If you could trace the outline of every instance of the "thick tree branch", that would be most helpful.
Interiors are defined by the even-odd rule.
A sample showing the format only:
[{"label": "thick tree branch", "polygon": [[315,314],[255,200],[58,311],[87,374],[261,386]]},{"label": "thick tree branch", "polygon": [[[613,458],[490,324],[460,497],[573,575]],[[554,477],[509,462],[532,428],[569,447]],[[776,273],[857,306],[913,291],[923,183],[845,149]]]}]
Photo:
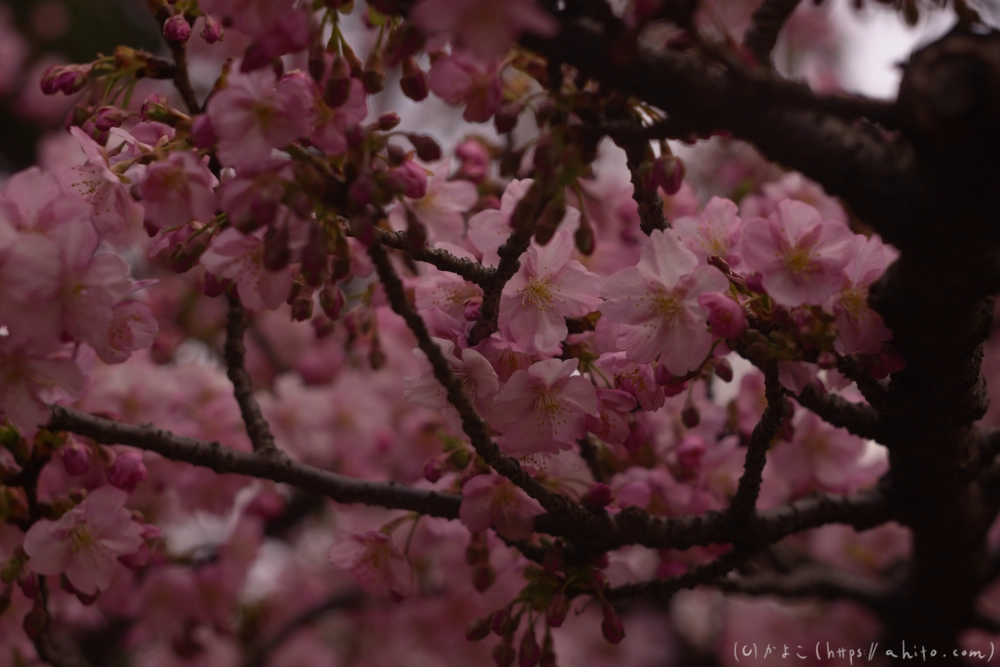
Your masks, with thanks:
[{"label": "thick tree branch", "polygon": [[871,440],[878,440],[880,436],[879,418],[877,412],[868,405],[848,401],[839,395],[822,393],[815,385],[809,384],[795,399],[799,404],[815,413],[825,421],[834,426],[845,429],[854,435]]},{"label": "thick tree branch", "polygon": [[762,573],[743,577],[729,577],[721,579],[713,584],[722,591],[757,596],[771,596],[786,599],[850,600],[861,603],[879,613],[884,612],[888,605],[889,590],[875,581],[846,572],[827,567],[813,566],[795,571],[789,574]]},{"label": "thick tree branch", "polygon": [[756,552],[756,548],[748,545],[734,548],[709,562],[692,568],[684,574],[664,579],[657,579],[621,586],[608,590],[605,595],[609,601],[620,600],[637,597],[656,597],[659,602],[665,602],[681,589],[691,589],[703,584],[709,584],[741,565]]},{"label": "thick tree branch", "polygon": [[801,172],[820,183],[831,195],[843,197],[854,212],[882,232],[902,230],[906,223],[906,208],[899,205],[912,183],[913,155],[908,143],[884,141],[840,118],[824,107],[824,101],[803,86],[778,79],[772,75],[722,66],[702,56],[663,51],[655,53],[641,47],[624,48],[619,44],[612,46],[600,26],[563,16],[560,34],[550,39],[525,34],[520,41],[525,47],[573,66],[608,89],[633,94],[665,111],[673,121],[700,131],[729,130],[738,138],[750,141],[769,157]]},{"label": "thick tree branch", "polygon": [[752,16],[751,23],[744,35],[743,42],[743,47],[755,56],[759,63],[771,68],[771,56],[777,42],[780,31],[784,24],[799,5],[800,0],[764,0]]},{"label": "thick tree branch", "polygon": [[405,231],[391,232],[377,227],[373,227],[375,238],[385,246],[406,252],[415,260],[430,264],[443,271],[451,272],[477,285],[484,286],[490,283],[496,270],[473,261],[455,256],[444,250],[426,247],[419,250],[414,250],[407,236]]},{"label": "thick tree branch", "polygon": [[255,452],[261,454],[274,454],[278,450],[268,424],[262,413],[255,396],[252,380],[245,366],[245,353],[244,336],[249,325],[245,309],[237,297],[227,295],[229,306],[224,353],[228,376],[234,386],[234,394],[240,409],[243,421]]}]

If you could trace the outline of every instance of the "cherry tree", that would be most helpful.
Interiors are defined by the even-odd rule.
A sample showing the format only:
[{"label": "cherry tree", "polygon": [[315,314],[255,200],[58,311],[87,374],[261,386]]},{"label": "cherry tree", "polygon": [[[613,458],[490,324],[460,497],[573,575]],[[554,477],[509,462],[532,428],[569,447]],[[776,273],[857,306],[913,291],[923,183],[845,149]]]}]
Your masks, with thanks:
[{"label": "cherry tree", "polygon": [[[837,70],[843,43],[827,8],[792,1],[566,0],[146,0],[161,46],[154,53],[125,44],[88,62],[52,64],[18,81],[0,68],[0,92],[29,117],[68,111],[66,129],[47,137],[37,165],[6,176],[0,207],[0,666],[466,664],[659,665],[991,659],[1000,630],[1000,437],[986,388],[1000,371],[991,331],[1000,275],[996,149],[1000,148],[1000,34],[962,0],[938,8],[897,0],[886,5],[912,24],[927,10],[953,14],[950,32],[910,55],[894,102],[844,92]],[[14,66],[29,60],[19,28],[4,14],[0,37]]]}]

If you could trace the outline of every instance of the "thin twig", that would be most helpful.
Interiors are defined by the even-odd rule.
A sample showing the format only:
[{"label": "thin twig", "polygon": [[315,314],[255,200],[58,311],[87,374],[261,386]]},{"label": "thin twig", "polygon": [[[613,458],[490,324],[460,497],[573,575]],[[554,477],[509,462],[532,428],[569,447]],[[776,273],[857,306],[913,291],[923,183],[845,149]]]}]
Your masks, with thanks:
[{"label": "thin twig", "polygon": [[721,579],[712,585],[724,591],[755,596],[772,596],[787,599],[811,598],[830,601],[846,599],[861,603],[877,612],[881,612],[887,609],[889,590],[872,580],[828,567],[813,566],[795,571],[789,574],[762,573],[744,577],[729,577]]},{"label": "thin twig", "polygon": [[404,231],[390,232],[377,227],[373,227],[376,239],[384,245],[391,248],[407,252],[413,259],[430,264],[441,270],[453,273],[475,284],[482,286],[489,284],[494,275],[496,270],[473,261],[455,256],[445,250],[426,247],[419,250],[414,250]]},{"label": "thin twig", "polygon": [[736,547],[707,563],[694,567],[684,574],[668,578],[651,580],[620,586],[609,590],[604,594],[610,601],[639,597],[656,597],[659,602],[664,602],[683,589],[691,589],[703,584],[711,583],[734,569],[751,557],[756,552],[757,547],[747,545]]},{"label": "thin twig", "polygon": [[255,452],[262,454],[270,454],[278,452],[272,433],[256,399],[251,377],[245,366],[245,353],[244,336],[249,325],[245,309],[238,298],[228,294],[229,309],[224,350],[224,355],[228,376],[234,386],[234,394],[240,409],[245,426]]}]

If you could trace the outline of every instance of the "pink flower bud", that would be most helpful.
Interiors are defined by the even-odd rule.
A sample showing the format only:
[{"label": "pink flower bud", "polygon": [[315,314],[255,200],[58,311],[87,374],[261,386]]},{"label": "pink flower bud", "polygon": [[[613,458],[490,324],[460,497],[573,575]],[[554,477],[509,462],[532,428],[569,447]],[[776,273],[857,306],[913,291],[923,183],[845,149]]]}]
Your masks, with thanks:
[{"label": "pink flower bud", "polygon": [[86,474],[90,469],[90,453],[89,448],[77,441],[73,440],[70,444],[62,448],[61,453],[64,466],[66,470],[70,475],[77,476]]},{"label": "pink flower bud", "polygon": [[423,469],[423,475],[430,483],[436,483],[442,477],[444,468],[443,462],[438,457],[434,457],[426,462]]},{"label": "pink flower bud", "polygon": [[140,109],[139,115],[143,119],[149,121],[164,121],[169,114],[166,97],[159,94],[152,94],[145,99]]},{"label": "pink flower bud", "polygon": [[625,638],[625,631],[621,620],[612,606],[605,601],[602,605],[603,620],[601,627],[603,635],[608,642],[612,644],[618,644]]},{"label": "pink flower bud", "polygon": [[386,184],[395,192],[401,193],[412,199],[420,199],[426,195],[428,181],[426,171],[410,159],[398,167],[389,170],[386,175]]},{"label": "pink flower bud", "polygon": [[137,551],[131,554],[118,557],[119,562],[130,570],[138,571],[145,567],[149,562],[151,558],[151,554],[147,543],[143,542]]},{"label": "pink flower bud", "polygon": [[482,143],[474,139],[466,139],[455,150],[455,154],[462,162],[459,174],[464,177],[475,182],[479,182],[488,175],[490,161],[489,154]]},{"label": "pink flower bud", "polygon": [[328,318],[335,321],[340,319],[345,312],[347,303],[346,298],[335,282],[327,281],[320,293],[319,297],[321,307]]},{"label": "pink flower bud", "polygon": [[474,566],[472,572],[472,578],[474,587],[478,592],[483,593],[491,587],[497,577],[494,568],[488,563],[481,563]]},{"label": "pink flower bud", "polygon": [[374,202],[376,185],[374,180],[369,172],[363,172],[352,182],[348,189],[348,195],[350,200],[353,205],[360,208],[368,205]]},{"label": "pink flower bud", "polygon": [[732,381],[734,376],[732,367],[729,361],[723,358],[713,358],[711,362],[717,378],[727,383]]},{"label": "pink flower bud", "polygon": [[541,657],[541,648],[538,643],[535,634],[533,625],[530,625],[522,637],[518,653],[518,667],[537,667]]},{"label": "pink flower bud", "polygon": [[102,132],[106,132],[112,128],[121,126],[127,116],[127,112],[116,107],[110,106],[103,106],[98,109],[94,119],[94,124],[96,128]]},{"label": "pink flower bud", "polygon": [[676,449],[678,461],[681,465],[687,468],[697,468],[701,463],[702,458],[706,450],[706,441],[701,437],[693,434],[689,434],[682,439]]},{"label": "pink flower bud", "polygon": [[365,64],[362,74],[362,80],[366,92],[370,94],[375,94],[381,92],[385,87],[386,76],[380,47],[376,46],[370,53],[368,59]]},{"label": "pink flower bud", "polygon": [[421,101],[428,97],[429,92],[426,74],[420,68],[412,57],[403,60],[402,75],[400,79],[400,87],[405,96],[415,101]]},{"label": "pink flower bud", "polygon": [[26,572],[22,570],[23,577],[19,581],[19,585],[24,595],[29,599],[36,599],[39,592],[39,584],[38,575],[33,572]]},{"label": "pink flower bud", "polygon": [[506,134],[513,130],[517,125],[520,114],[523,110],[524,106],[522,102],[510,102],[500,106],[494,117],[494,122],[496,129],[499,134]]},{"label": "pink flower bud", "polygon": [[441,159],[442,155],[441,149],[437,142],[430,136],[412,133],[405,135],[417,152],[418,157],[425,162],[435,162]]},{"label": "pink flower bud", "polygon": [[553,596],[546,610],[546,622],[549,627],[554,628],[560,627],[564,622],[568,614],[570,602],[566,595],[561,591],[557,591]]},{"label": "pink flower bud", "polygon": [[587,507],[596,510],[602,509],[611,503],[614,497],[614,491],[609,485],[602,483],[595,483],[586,493],[583,497],[581,502]]},{"label": "pink flower bud", "polygon": [[221,40],[223,36],[223,28],[219,21],[207,14],[203,15],[205,20],[200,35],[208,44],[213,44]]},{"label": "pink flower bud", "polygon": [[298,322],[307,321],[312,318],[313,310],[313,300],[310,290],[308,295],[304,292],[296,297],[291,304],[292,308],[292,320]]},{"label": "pink flower bud", "polygon": [[388,112],[380,115],[376,122],[376,129],[380,131],[387,132],[398,126],[401,121],[399,114],[395,112]]},{"label": "pink flower bud", "polygon": [[107,471],[108,479],[111,485],[130,493],[134,491],[137,485],[148,477],[148,472],[144,464],[141,452],[134,450],[127,450],[118,453],[114,462]]},{"label": "pink flower bud", "polygon": [[479,318],[481,306],[481,301],[470,301],[465,304],[464,312],[463,314],[466,321],[475,321]]},{"label": "pink flower bud", "polygon": [[714,336],[725,338],[734,338],[740,336],[747,328],[746,314],[742,306],[733,299],[718,293],[709,292],[698,295],[698,305],[708,313],[708,322]]},{"label": "pink flower bud", "polygon": [[491,629],[496,634],[503,637],[511,634],[516,630],[516,626],[512,617],[512,609],[513,603],[509,603],[493,613],[490,620]]},{"label": "pink flower bud", "polygon": [[40,606],[36,606],[24,617],[22,626],[25,633],[29,639],[33,640],[40,636],[47,626],[49,618],[44,608]]},{"label": "pink flower bud", "polygon": [[190,37],[192,31],[191,26],[182,14],[176,14],[165,21],[163,27],[163,35],[165,39],[177,42],[186,42]]}]

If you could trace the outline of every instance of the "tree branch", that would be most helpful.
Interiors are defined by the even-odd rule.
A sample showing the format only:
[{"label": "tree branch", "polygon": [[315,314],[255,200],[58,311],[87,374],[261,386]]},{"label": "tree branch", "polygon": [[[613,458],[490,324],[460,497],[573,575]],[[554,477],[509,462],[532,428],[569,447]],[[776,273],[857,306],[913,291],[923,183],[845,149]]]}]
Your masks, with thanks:
[{"label": "tree branch", "polygon": [[357,503],[418,512],[426,515],[452,519],[457,518],[461,497],[457,495],[416,489],[392,482],[368,482],[340,475],[293,461],[279,451],[269,456],[233,450],[220,444],[179,435],[148,425],[135,426],[104,419],[61,406],[51,406],[52,419],[46,428],[55,431],[68,431],[85,436],[104,444],[122,444],[157,453],[169,459],[189,463],[210,469],[220,474],[232,473],[289,484],[305,491],[322,495],[344,504]]},{"label": "tree branch", "polygon": [[814,598],[829,601],[845,599],[861,603],[879,613],[883,612],[887,608],[889,591],[875,581],[828,567],[813,566],[795,571],[789,574],[762,573],[744,577],[735,578],[731,577],[721,579],[713,584],[722,591],[757,596],[770,596],[788,599]]},{"label": "tree branch", "polygon": [[373,227],[376,239],[385,246],[406,252],[415,260],[430,264],[441,270],[453,273],[475,284],[482,286],[489,284],[497,270],[473,261],[455,256],[445,250],[426,247],[419,250],[414,250],[405,231],[391,232],[377,227]]},{"label": "tree branch", "polygon": [[229,306],[224,353],[228,376],[234,386],[234,394],[240,409],[243,421],[255,452],[259,454],[273,454],[279,451],[276,445],[268,424],[262,413],[255,396],[251,377],[245,366],[245,353],[244,336],[249,325],[245,309],[237,297],[227,295]]},{"label": "tree branch", "polygon": [[711,583],[737,567],[751,557],[758,548],[746,545],[734,548],[709,562],[694,567],[684,574],[664,579],[656,579],[617,587],[606,591],[605,596],[610,601],[639,597],[655,596],[660,603],[668,600],[677,592],[683,589],[691,589],[703,584]]},{"label": "tree branch", "polygon": [[739,481],[737,490],[730,503],[729,510],[734,526],[746,536],[751,536],[754,528],[749,519],[753,518],[762,480],[762,472],[765,465],[767,452],[782,422],[786,407],[783,389],[778,378],[777,362],[771,361],[765,365],[765,395],[767,404],[760,419],[753,429],[745,455],[744,472]]},{"label": "tree branch", "polygon": [[878,413],[868,405],[850,402],[838,395],[822,393],[816,386],[809,384],[795,399],[799,404],[815,413],[825,421],[834,426],[843,428],[854,435],[871,440],[878,440],[881,434]]}]

